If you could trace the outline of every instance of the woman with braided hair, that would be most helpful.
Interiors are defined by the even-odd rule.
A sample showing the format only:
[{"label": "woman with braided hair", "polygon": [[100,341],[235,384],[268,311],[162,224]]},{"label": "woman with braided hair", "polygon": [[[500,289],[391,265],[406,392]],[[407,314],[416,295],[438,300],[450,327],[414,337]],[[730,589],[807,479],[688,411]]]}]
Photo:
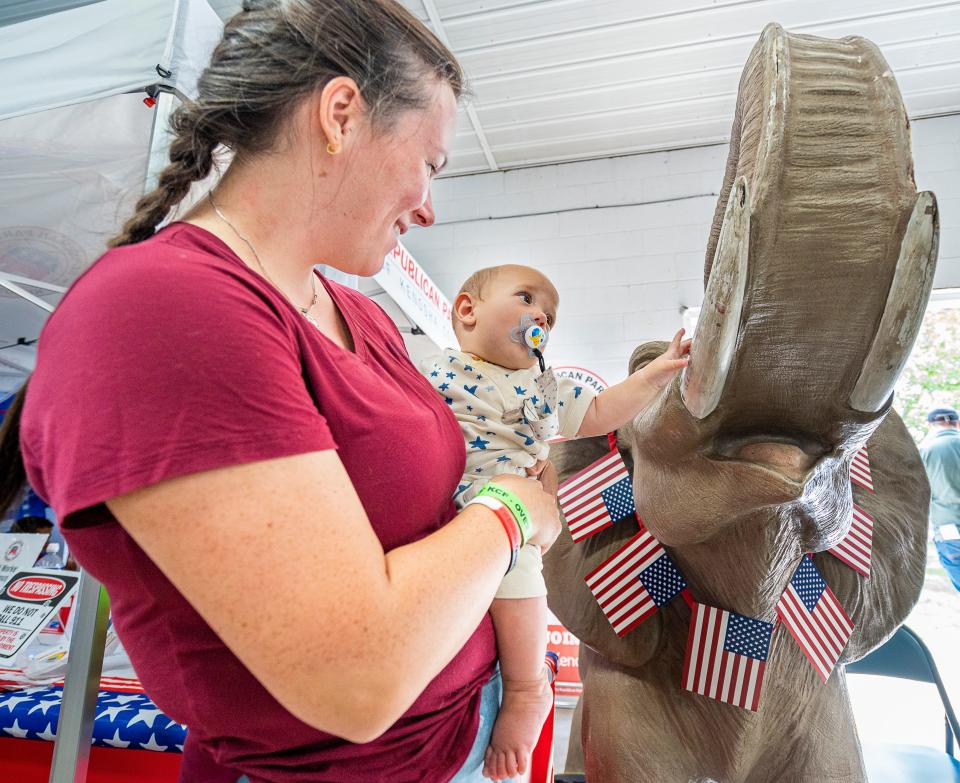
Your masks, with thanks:
[{"label": "woman with braided hair", "polygon": [[[497,699],[496,648],[487,610],[514,552],[525,540],[547,548],[560,530],[554,500],[539,483],[507,475],[490,491],[500,493],[457,514],[451,501],[466,458],[456,419],[408,359],[401,338],[385,314],[367,299],[314,273],[316,263],[370,276],[407,228],[433,224],[430,182],[446,161],[463,77],[454,56],[394,0],[263,0],[249,3],[229,22],[199,85],[198,99],[175,112],[169,164],[106,252],[71,288],[43,330],[35,374],[6,421],[0,449],[4,480],[0,502],[9,502],[25,477],[55,509],[75,557],[110,593],[115,626],[147,691],[170,717],[189,726],[183,779],[274,781],[478,781]],[[209,175],[221,147],[233,153],[232,162],[208,196],[165,227],[194,183]]]}]

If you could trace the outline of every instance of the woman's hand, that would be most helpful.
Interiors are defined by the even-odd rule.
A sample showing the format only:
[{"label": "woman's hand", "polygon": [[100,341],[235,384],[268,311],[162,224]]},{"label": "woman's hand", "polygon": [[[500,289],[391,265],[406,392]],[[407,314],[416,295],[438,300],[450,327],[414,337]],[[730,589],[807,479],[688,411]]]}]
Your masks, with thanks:
[{"label": "woman's hand", "polygon": [[[561,527],[556,497],[545,490],[544,484],[537,480],[520,476],[507,474],[494,477],[491,482],[502,486],[517,496],[526,507],[532,524],[532,532],[527,542],[540,547],[543,552],[547,551],[559,535]],[[556,484],[556,474],[550,462],[544,472],[548,472],[553,476],[545,476],[549,483]]]}]

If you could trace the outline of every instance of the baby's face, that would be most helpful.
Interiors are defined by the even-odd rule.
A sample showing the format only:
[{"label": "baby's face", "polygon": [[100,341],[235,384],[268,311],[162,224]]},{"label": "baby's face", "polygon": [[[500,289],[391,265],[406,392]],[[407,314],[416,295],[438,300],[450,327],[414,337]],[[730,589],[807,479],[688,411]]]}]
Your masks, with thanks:
[{"label": "baby's face", "polygon": [[504,269],[484,288],[483,297],[475,302],[476,324],[470,341],[474,346],[474,352],[486,360],[510,369],[519,369],[533,366],[537,360],[530,356],[526,346],[511,339],[511,332],[518,327],[526,316],[549,331],[557,318],[558,296],[556,290],[547,278],[535,270],[524,267],[512,266]]}]

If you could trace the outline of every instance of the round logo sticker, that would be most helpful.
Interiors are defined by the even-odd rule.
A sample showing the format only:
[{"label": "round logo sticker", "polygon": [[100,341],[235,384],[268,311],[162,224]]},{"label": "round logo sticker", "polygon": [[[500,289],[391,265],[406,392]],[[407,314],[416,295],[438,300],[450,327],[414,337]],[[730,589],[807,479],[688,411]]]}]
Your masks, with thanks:
[{"label": "round logo sticker", "polygon": [[554,366],[553,369],[555,375],[559,378],[567,378],[590,387],[597,393],[604,391],[608,385],[605,380],[595,373],[587,369],[576,366]]},{"label": "round logo sticker", "polygon": [[8,562],[17,558],[22,550],[23,546],[23,542],[18,539],[10,543],[4,554],[4,560]]},{"label": "round logo sticker", "polygon": [[9,597],[22,600],[43,602],[53,599],[62,594],[66,589],[66,583],[62,580],[54,577],[38,576],[29,576],[18,579],[7,587],[6,591]]}]

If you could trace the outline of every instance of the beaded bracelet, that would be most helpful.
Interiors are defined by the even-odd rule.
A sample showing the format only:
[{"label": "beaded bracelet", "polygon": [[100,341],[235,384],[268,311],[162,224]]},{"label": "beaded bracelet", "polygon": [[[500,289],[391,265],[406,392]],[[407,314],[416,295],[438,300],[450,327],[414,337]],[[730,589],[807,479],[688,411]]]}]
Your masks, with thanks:
[{"label": "beaded bracelet", "polygon": [[478,491],[477,496],[487,496],[502,501],[513,515],[520,530],[521,536],[521,547],[526,544],[532,533],[532,526],[528,512],[522,501],[512,492],[500,485],[489,481]]},{"label": "beaded bracelet", "polygon": [[504,502],[495,498],[477,496],[466,504],[464,508],[474,504],[485,506],[495,513],[503,526],[507,536],[511,551],[510,562],[506,573],[512,571],[516,564],[521,544],[521,532],[514,516]]}]

